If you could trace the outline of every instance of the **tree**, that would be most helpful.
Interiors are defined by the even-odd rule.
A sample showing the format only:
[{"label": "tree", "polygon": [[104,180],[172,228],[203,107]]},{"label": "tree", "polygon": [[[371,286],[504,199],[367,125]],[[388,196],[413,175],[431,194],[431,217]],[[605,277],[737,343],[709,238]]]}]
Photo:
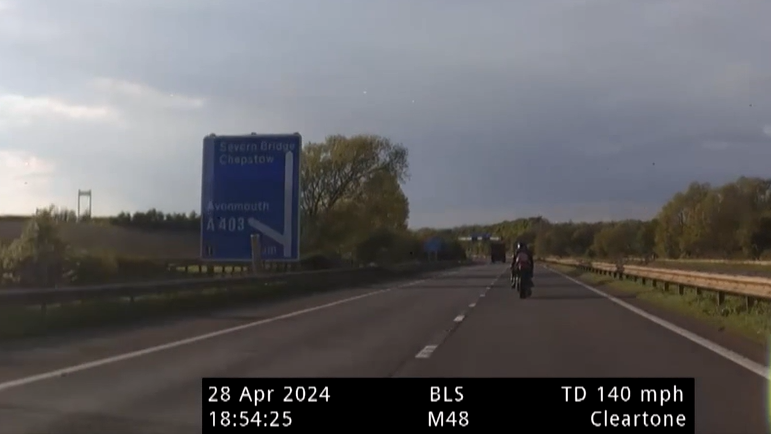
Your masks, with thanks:
[{"label": "tree", "polygon": [[[541,255],[593,256],[602,259],[617,259],[622,257],[635,256],[648,260],[656,256],[671,258],[689,257],[742,258],[771,257],[771,179],[741,177],[733,182],[717,187],[704,183],[691,183],[684,191],[676,193],[661,209],[655,218],[647,221],[629,220],[621,222],[567,223],[553,224],[542,218],[519,219],[490,225],[468,225],[451,229],[453,236],[469,235],[474,232],[492,232],[512,242],[522,238],[529,239],[535,232],[535,246]],[[486,245],[477,242],[469,249],[477,253],[484,253]]]},{"label": "tree", "polygon": [[[383,261],[409,260],[422,257],[422,243],[430,237],[441,237],[445,242],[439,258],[457,259],[467,252],[488,255],[489,242],[459,243],[457,238],[475,233],[490,233],[501,237],[509,247],[516,241],[528,242],[539,255],[588,256],[604,259],[615,259],[633,256],[648,259],[655,257],[771,258],[771,179],[743,177],[720,186],[694,182],[670,198],[651,221],[629,220],[618,222],[579,222],[553,223],[540,216],[510,220],[488,225],[473,224],[447,229],[408,230],[409,202],[401,187],[408,176],[407,149],[380,136],[360,135],[351,137],[330,136],[322,143],[306,144],[303,156],[301,197],[303,250],[331,259],[325,263],[342,262],[336,258]],[[55,258],[65,249],[54,236],[56,224],[74,217],[72,211],[51,207],[38,212],[39,226],[28,226],[23,237],[3,249],[1,273],[30,282],[50,272],[31,264],[56,262]],[[145,212],[123,212],[114,217],[104,218],[112,224],[152,230],[200,230],[200,216],[195,212],[185,214],[166,213],[152,209]]]},{"label": "tree", "polygon": [[312,250],[331,250],[342,254],[354,251],[357,244],[368,237],[373,231],[383,228],[393,230],[406,230],[406,224],[409,213],[409,203],[401,188],[401,183],[408,178],[407,149],[383,137],[372,135],[359,135],[348,138],[338,135],[328,137],[324,143],[311,143],[305,146],[301,173],[302,185],[301,205],[303,228],[303,244]]},{"label": "tree", "polygon": [[564,256],[569,254],[568,249],[571,243],[571,238],[573,234],[572,228],[566,224],[558,224],[554,225],[548,224],[544,224],[539,228],[535,238],[534,249],[542,255],[547,255]]},{"label": "tree", "polygon": [[655,253],[655,235],[658,222],[657,218],[652,220],[639,222],[634,245],[635,245],[635,251],[643,257],[646,258],[652,258]]},{"label": "tree", "polygon": [[407,149],[401,145],[392,143],[389,139],[373,135],[359,135],[348,138],[338,135],[328,137],[324,143],[310,143],[305,146],[301,173],[303,186],[302,207],[305,216],[312,219],[335,206],[341,200],[358,200],[364,192],[364,186],[376,176],[381,176],[384,172],[400,183],[406,180],[408,173]]},{"label": "tree", "polygon": [[[583,223],[573,228],[573,232],[568,244],[566,251],[566,253],[572,256],[582,256],[590,253],[590,249],[594,241],[595,234],[597,233],[598,229],[595,225],[583,224]],[[571,224],[570,226],[576,226]]]}]

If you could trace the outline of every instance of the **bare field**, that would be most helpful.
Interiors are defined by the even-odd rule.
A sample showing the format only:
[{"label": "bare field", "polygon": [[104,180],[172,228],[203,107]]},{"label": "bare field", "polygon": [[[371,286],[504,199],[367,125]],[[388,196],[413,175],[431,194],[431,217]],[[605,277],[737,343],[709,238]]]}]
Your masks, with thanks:
[{"label": "bare field", "polygon": [[[101,252],[107,252],[122,256],[137,257],[152,259],[198,259],[200,237],[198,233],[172,232],[152,232],[100,224],[91,224],[61,223],[61,235],[64,240],[74,247]],[[24,225],[25,221],[15,218],[7,220],[0,219],[0,241],[7,243],[20,236]]]}]

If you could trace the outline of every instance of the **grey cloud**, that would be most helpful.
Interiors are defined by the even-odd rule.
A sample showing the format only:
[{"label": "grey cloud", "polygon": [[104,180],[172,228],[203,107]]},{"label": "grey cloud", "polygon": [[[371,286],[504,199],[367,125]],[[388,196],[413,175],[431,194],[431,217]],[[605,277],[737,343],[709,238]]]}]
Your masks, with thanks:
[{"label": "grey cloud", "polygon": [[[184,113],[121,106],[133,126],[123,133],[104,127],[73,126],[10,138],[69,167],[84,167],[83,155],[99,160],[102,169],[71,176],[80,183],[91,179],[128,206],[189,209],[197,206],[200,137],[210,132],[301,131],[309,141],[334,133],[376,132],[405,143],[411,150],[412,177],[406,188],[412,204],[411,224],[419,226],[463,223],[463,218],[486,221],[540,213],[555,219],[614,218],[651,215],[667,198],[693,180],[723,182],[739,175],[766,174],[771,155],[771,139],[763,129],[771,124],[771,31],[767,24],[771,3],[757,0],[699,0],[623,1],[597,0],[505,1],[415,0],[329,1],[177,0],[155,1],[19,0],[25,20],[51,24],[60,33],[55,42],[35,38],[0,43],[0,56],[14,60],[0,71],[1,92],[12,90],[25,95],[57,95],[75,102],[101,101],[87,85],[98,76],[144,83],[159,90],[207,99],[202,110]],[[142,180],[127,183],[123,176],[143,172]]]}]

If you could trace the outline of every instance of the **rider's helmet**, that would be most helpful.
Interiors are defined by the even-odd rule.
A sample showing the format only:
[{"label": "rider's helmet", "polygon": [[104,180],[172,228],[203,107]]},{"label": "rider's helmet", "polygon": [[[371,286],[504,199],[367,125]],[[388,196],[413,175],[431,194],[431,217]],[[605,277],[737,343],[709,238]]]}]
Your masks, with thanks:
[{"label": "rider's helmet", "polygon": [[517,242],[517,246],[516,247],[517,251],[523,250],[527,250],[527,244],[523,242],[519,241],[521,242]]}]

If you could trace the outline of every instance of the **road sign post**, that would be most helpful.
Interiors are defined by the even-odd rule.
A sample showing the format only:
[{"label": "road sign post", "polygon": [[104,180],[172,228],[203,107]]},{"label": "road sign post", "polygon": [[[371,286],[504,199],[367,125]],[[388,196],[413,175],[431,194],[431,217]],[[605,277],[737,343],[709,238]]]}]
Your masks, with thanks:
[{"label": "road sign post", "polygon": [[252,265],[252,269],[254,274],[258,274],[263,271],[262,263],[261,250],[260,235],[256,233],[251,234],[251,243]]},{"label": "road sign post", "polygon": [[435,260],[433,261],[438,261],[438,254],[442,247],[443,242],[441,238],[437,237],[432,237],[424,242],[424,252],[426,252],[428,261]]},{"label": "road sign post", "polygon": [[300,162],[302,147],[302,136],[298,133],[281,135],[256,135],[223,136],[209,135],[203,139],[203,162],[201,208],[201,259],[208,261],[234,261],[253,262],[251,234],[259,234],[259,257],[261,261],[298,261],[300,254],[299,226]]}]

